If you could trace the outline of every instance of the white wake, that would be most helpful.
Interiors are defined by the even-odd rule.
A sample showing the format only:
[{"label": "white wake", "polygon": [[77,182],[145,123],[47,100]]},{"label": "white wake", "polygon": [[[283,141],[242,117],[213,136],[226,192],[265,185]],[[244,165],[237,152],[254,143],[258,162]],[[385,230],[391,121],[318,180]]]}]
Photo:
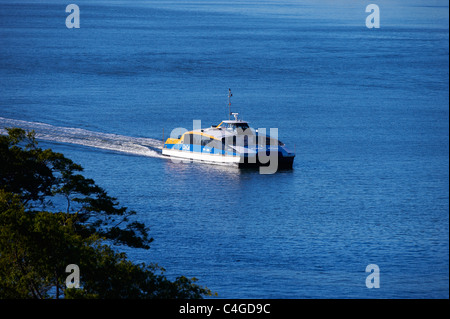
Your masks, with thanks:
[{"label": "white wake", "polygon": [[114,134],[96,132],[78,128],[64,127],[56,126],[43,123],[4,118],[0,116],[0,134],[6,134],[5,127],[18,127],[28,131],[35,130],[37,140],[41,140],[75,144],[96,148],[149,157],[163,157],[161,150],[163,145],[162,141],[150,138],[144,138],[132,137]]}]

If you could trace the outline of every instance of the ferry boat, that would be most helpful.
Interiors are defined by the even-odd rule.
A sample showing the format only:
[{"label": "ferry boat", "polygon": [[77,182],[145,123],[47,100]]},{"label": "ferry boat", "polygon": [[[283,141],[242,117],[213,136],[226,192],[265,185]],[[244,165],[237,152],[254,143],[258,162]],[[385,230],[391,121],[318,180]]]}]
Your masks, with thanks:
[{"label": "ferry boat", "polygon": [[[275,163],[278,169],[292,169],[295,153],[290,150],[278,139],[269,135],[261,134],[256,130],[250,127],[248,122],[239,118],[239,113],[230,113],[235,119],[223,120],[220,124],[212,126],[208,128],[198,129],[186,132],[176,138],[168,138],[165,142],[162,150],[162,154],[173,158],[204,162],[214,164],[231,165],[241,167],[252,167],[269,166]],[[231,96],[231,91],[229,90],[229,100]],[[230,111],[231,111],[231,103],[229,101]]]}]

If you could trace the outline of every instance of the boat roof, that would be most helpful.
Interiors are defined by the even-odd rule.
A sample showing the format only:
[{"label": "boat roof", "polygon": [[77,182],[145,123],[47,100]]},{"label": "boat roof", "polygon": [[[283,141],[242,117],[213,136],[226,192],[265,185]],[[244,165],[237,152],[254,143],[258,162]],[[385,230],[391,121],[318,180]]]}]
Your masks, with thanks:
[{"label": "boat roof", "polygon": [[223,120],[222,123],[235,124],[241,123],[245,123],[248,124],[249,122],[241,120]]},{"label": "boat roof", "polygon": [[198,129],[186,132],[182,135],[187,134],[197,134],[211,138],[217,139],[218,140],[222,140],[223,138],[232,137],[230,136],[235,136],[238,134],[234,131],[232,131],[218,127],[210,127],[212,128]]},{"label": "boat roof", "polygon": [[212,137],[216,139],[221,140],[222,138],[236,135],[235,132],[234,132],[224,129],[212,127],[213,128],[200,129],[194,130],[189,133],[191,133],[204,135]]},{"label": "boat roof", "polygon": [[187,132],[184,134],[197,134],[220,140],[224,138],[237,135],[236,131],[231,131],[227,129],[225,129],[221,127],[222,123],[229,124],[247,124],[248,126],[248,122],[237,118],[238,114],[239,113],[232,113],[236,119],[232,120],[223,120],[219,125],[210,127],[211,128],[198,129]]}]

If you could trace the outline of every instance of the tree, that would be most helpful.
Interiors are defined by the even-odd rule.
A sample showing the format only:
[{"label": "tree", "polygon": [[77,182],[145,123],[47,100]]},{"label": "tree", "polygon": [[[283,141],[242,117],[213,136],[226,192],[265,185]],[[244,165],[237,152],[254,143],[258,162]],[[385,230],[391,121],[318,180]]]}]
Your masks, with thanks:
[{"label": "tree", "polygon": [[[8,136],[0,136],[0,298],[198,298],[212,294],[210,290],[197,285],[194,278],[189,279],[183,276],[171,281],[164,276],[164,269],[154,264],[135,264],[127,259],[126,254],[116,252],[109,246],[105,244],[105,239],[135,247],[148,249],[151,241],[144,225],[136,222],[128,223],[128,217],[134,214],[121,206],[92,180],[84,178],[80,173],[82,168],[61,154],[48,150],[38,149],[33,132],[27,133],[20,129],[8,129]],[[80,269],[81,288],[66,288],[65,280],[68,275],[64,270],[68,264],[77,264]],[[44,208],[56,206],[55,196],[63,196],[68,204],[63,211],[48,211]],[[125,223],[123,229],[118,226]]]},{"label": "tree", "polygon": [[[148,228],[142,223],[135,221],[129,223],[129,218],[137,213],[124,207],[120,207],[116,199],[108,195],[106,191],[97,185],[92,179],[88,179],[81,175],[83,168],[60,153],[54,152],[50,149],[43,150],[38,147],[34,131],[27,132],[19,128],[7,128],[8,135],[0,136],[0,187],[6,191],[19,195],[24,203],[29,207],[44,209],[54,207],[56,211],[77,212],[78,216],[77,223],[84,226],[82,230],[86,232],[85,236],[96,233],[116,244],[123,244],[132,247],[148,249],[153,239],[148,236]],[[59,207],[61,202],[61,198],[65,199],[66,207]]]}]

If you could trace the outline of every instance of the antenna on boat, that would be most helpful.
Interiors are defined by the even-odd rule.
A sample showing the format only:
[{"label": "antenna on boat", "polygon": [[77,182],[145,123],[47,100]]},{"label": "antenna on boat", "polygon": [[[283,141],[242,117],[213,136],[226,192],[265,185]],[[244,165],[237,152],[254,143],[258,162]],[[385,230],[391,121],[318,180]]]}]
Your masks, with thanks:
[{"label": "antenna on boat", "polygon": [[228,100],[229,112],[228,116],[230,121],[230,117],[232,113],[231,112],[231,99],[232,95],[231,90],[229,87]]}]

